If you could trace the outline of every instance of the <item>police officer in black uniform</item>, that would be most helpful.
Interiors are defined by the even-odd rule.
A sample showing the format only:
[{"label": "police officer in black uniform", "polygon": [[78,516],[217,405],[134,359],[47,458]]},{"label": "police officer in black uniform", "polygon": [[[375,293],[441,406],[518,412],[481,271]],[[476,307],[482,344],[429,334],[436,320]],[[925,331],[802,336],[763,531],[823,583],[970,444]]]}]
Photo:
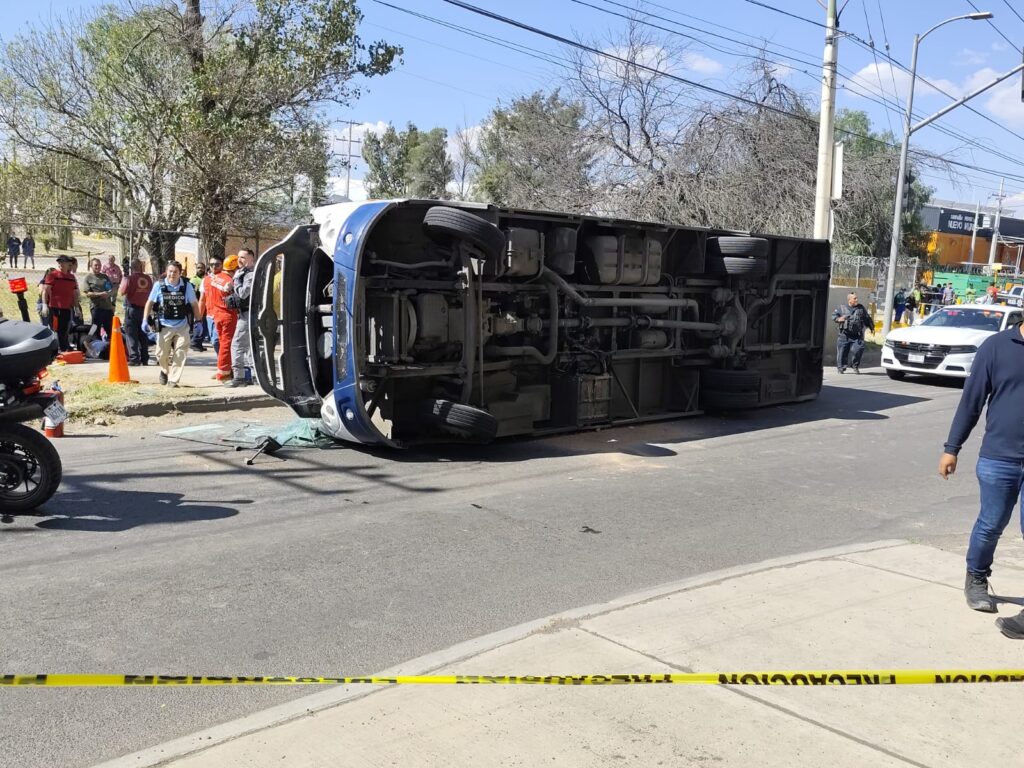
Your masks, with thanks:
[{"label": "police officer in black uniform", "polygon": [[858,298],[856,292],[850,292],[847,298],[847,306],[838,308],[833,313],[833,321],[839,325],[839,331],[837,343],[837,369],[840,374],[844,373],[849,363],[855,372],[859,374],[859,369],[865,346],[864,336],[867,330],[874,331],[874,323],[866,308],[858,302]]}]

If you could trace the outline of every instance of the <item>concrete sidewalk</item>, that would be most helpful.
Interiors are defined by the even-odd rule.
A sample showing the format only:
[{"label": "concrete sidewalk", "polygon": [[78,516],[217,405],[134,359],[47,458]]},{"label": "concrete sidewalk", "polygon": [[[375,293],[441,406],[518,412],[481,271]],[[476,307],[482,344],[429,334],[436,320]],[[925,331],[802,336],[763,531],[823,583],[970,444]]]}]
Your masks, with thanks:
[{"label": "concrete sidewalk", "polygon": [[[216,356],[211,347],[202,353],[190,350],[178,389],[167,389],[159,384],[160,369],[155,360],[156,347],[151,349],[150,365],[128,368],[133,384],[126,384],[124,400],[110,413],[127,416],[155,416],[173,411],[201,412],[270,406],[279,404],[256,385],[233,388],[214,378],[216,371]],[[108,381],[109,361],[89,360],[82,364],[49,366],[51,380],[70,381],[69,398],[74,396],[74,385]]]},{"label": "concrete sidewalk", "polygon": [[[1021,761],[1017,736],[1024,686],[929,686],[807,688],[684,686],[561,687],[553,686],[420,686],[335,688],[106,764],[106,768],[171,764],[179,768],[282,766],[375,766],[620,765],[813,766],[883,766],[1018,765]],[[1002,638],[989,615],[967,610],[961,592],[964,571],[963,554],[906,542],[880,542],[795,556],[707,575],[494,634],[380,674],[553,674],[880,668],[1024,668],[1024,644]],[[1004,540],[995,585],[1014,596],[1001,606],[1002,615],[1016,614],[1024,587],[1024,545]],[[264,670],[268,674],[363,674],[366,670]]]}]

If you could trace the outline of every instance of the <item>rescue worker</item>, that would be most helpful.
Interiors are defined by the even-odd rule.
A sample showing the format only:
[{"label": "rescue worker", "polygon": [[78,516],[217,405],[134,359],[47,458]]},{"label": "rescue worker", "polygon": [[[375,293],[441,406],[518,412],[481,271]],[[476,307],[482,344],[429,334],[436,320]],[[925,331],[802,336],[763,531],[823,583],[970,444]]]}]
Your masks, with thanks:
[{"label": "rescue worker", "polygon": [[225,303],[225,296],[233,290],[231,275],[224,270],[224,258],[214,255],[210,260],[210,270],[204,277],[201,285],[200,314],[210,318],[214,324],[215,334],[218,339],[217,371],[214,378],[221,381],[229,380],[232,376],[231,353],[231,340],[234,336],[238,315],[237,311],[229,308]]},{"label": "rescue worker", "polygon": [[[147,332],[156,324],[158,352],[158,363],[160,367],[160,383],[177,388],[186,362],[189,343],[189,325],[187,309],[191,305],[197,322],[203,318],[192,284],[182,277],[182,265],[176,261],[170,261],[167,266],[164,278],[155,284],[144,309],[145,321],[142,330]],[[149,320],[156,305],[162,310],[159,322]]]},{"label": "rescue worker", "polygon": [[859,367],[865,348],[864,334],[866,330],[874,331],[874,323],[866,308],[858,302],[858,298],[856,292],[850,292],[847,298],[847,306],[838,308],[833,313],[833,321],[839,325],[839,332],[837,342],[837,369],[840,374],[845,373],[847,362],[859,374]]},{"label": "rescue worker", "polygon": [[232,379],[224,384],[230,387],[246,386],[251,384],[251,373],[247,376],[247,370],[251,372],[250,345],[248,327],[249,308],[254,276],[254,255],[249,249],[240,249],[237,255],[238,268],[233,277],[233,291],[227,299],[228,305],[236,308],[238,317],[231,344]]},{"label": "rescue worker", "polygon": [[134,260],[130,265],[131,273],[120,282],[119,293],[125,300],[125,338],[130,366],[146,366],[149,362],[149,341],[142,329],[146,315],[145,309],[153,284],[153,278],[144,273],[144,261]]}]

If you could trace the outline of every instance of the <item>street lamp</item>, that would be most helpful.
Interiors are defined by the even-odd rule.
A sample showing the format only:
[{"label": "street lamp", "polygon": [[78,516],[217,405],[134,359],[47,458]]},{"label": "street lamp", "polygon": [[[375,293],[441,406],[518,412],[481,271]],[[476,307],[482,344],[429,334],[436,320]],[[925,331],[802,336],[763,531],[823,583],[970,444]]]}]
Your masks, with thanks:
[{"label": "street lamp", "polygon": [[919,45],[924,38],[937,29],[949,23],[960,20],[987,20],[993,17],[992,12],[976,12],[952,17],[936,24],[922,34],[914,36],[910,73],[910,81],[904,120],[904,129],[897,181],[891,244],[886,286],[885,303],[885,314],[881,335],[886,336],[891,329],[893,300],[895,291],[896,267],[899,248],[902,217],[903,198],[908,158],[909,141],[911,134],[972,97],[996,84],[992,83],[980,90],[972,93],[916,125],[912,125],[912,113]]}]

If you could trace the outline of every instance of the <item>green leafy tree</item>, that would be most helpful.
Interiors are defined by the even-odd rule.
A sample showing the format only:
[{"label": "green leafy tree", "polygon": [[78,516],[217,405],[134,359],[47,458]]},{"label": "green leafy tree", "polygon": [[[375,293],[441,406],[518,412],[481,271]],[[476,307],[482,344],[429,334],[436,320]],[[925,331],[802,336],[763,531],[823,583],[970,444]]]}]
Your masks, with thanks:
[{"label": "green leafy tree", "polygon": [[406,196],[441,199],[450,197],[447,187],[454,177],[453,165],[447,150],[447,132],[443,127],[421,132],[414,124],[409,123],[404,131],[399,132],[390,124],[379,136],[371,131],[364,137],[362,154],[367,166],[364,184],[369,198],[388,198]]},{"label": "green leafy tree", "polygon": [[447,150],[447,130],[443,128],[435,128],[429,131],[417,133],[416,142],[409,150],[407,166],[408,190],[410,195],[422,198],[445,199],[451,197],[447,186],[454,180],[454,170],[452,161]]},{"label": "green leafy tree", "polygon": [[556,91],[549,94],[539,92],[514,100],[508,107],[498,106],[492,111],[483,128],[475,158],[478,170],[474,185],[475,197],[501,205],[544,208],[580,212],[589,212],[594,204],[591,171],[598,148],[592,137],[582,127],[583,109],[579,104],[567,101]]},{"label": "green leafy tree", "polygon": [[405,195],[408,185],[408,168],[410,145],[418,134],[416,127],[410,123],[405,131],[399,133],[390,123],[380,136],[368,131],[363,140],[362,155],[367,164],[367,172],[364,177],[364,184],[369,198],[393,198]]},{"label": "green leafy tree", "polygon": [[114,224],[141,227],[156,269],[171,255],[181,232],[197,224],[207,253],[221,253],[228,230],[287,199],[298,178],[307,179],[321,196],[326,183],[326,142],[321,110],[330,103],[347,104],[359,94],[354,79],[388,73],[401,50],[382,42],[363,44],[356,31],[361,17],[354,0],[250,0],[210,7],[200,1],[126,3],[73,15],[33,29],[10,42],[0,61],[0,99],[11,108],[0,111],[0,124],[44,169],[53,158],[83,164],[105,184],[83,188],[58,173],[57,186],[92,200],[92,209]]}]

